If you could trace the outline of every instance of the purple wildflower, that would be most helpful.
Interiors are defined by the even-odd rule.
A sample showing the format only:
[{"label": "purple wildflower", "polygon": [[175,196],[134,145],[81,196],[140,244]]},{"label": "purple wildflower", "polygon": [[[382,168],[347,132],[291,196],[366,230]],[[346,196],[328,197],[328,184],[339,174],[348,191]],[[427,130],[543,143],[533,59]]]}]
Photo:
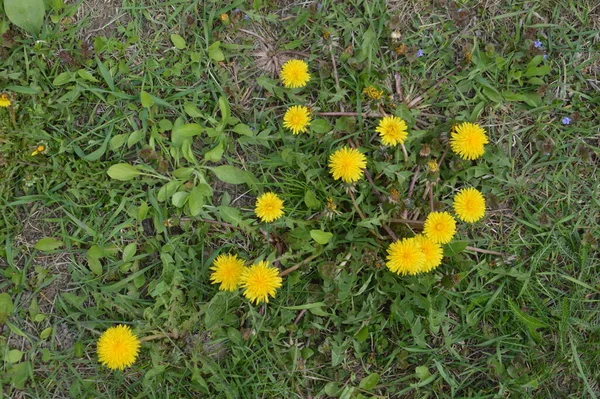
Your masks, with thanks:
[{"label": "purple wildflower", "polygon": [[421,49],[419,49],[416,54],[416,57],[422,57],[424,54],[423,50]]},{"label": "purple wildflower", "polygon": [[543,59],[546,60],[547,60],[548,56],[547,54],[543,54]]},{"label": "purple wildflower", "polygon": [[535,40],[534,43],[533,42],[535,48],[540,49],[542,48],[542,42],[539,40]]},{"label": "purple wildflower", "polygon": [[562,117],[562,124],[565,125],[570,125],[571,121],[571,118],[567,116],[566,115],[563,119]]}]

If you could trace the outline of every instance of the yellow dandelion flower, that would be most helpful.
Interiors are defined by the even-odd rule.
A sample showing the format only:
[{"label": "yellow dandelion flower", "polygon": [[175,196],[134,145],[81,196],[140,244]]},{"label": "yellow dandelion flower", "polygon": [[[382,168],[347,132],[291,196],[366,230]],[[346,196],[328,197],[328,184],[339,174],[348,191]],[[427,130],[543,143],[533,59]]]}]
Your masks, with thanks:
[{"label": "yellow dandelion flower", "polygon": [[403,144],[406,139],[408,135],[407,128],[405,121],[395,116],[387,116],[380,120],[378,127],[377,126],[376,131],[380,134],[383,144],[389,146],[394,146],[398,144]]},{"label": "yellow dandelion flower", "polygon": [[439,166],[435,160],[432,160],[428,162],[428,165],[429,169],[432,173],[436,173],[439,172]]},{"label": "yellow dandelion flower", "polygon": [[308,72],[308,64],[301,60],[288,60],[283,66],[280,73],[280,77],[283,84],[286,88],[300,88],[306,86],[310,79],[310,75]]},{"label": "yellow dandelion flower", "polygon": [[280,199],[276,194],[271,192],[267,192],[257,198],[255,209],[256,215],[264,222],[271,222],[281,217],[284,213],[283,200]]},{"label": "yellow dandelion flower", "polygon": [[421,252],[425,255],[425,261],[423,267],[423,272],[427,272],[435,269],[441,264],[443,256],[443,250],[440,244],[435,242],[426,236],[422,234],[415,237],[415,238],[420,247]]},{"label": "yellow dandelion flower", "polygon": [[454,127],[450,140],[450,145],[453,151],[460,156],[461,159],[468,160],[474,160],[482,156],[485,151],[484,145],[488,143],[489,141],[485,131],[480,125],[471,123],[465,122]]},{"label": "yellow dandelion flower", "polygon": [[363,89],[363,94],[367,97],[373,100],[378,100],[382,97],[384,92],[382,90],[378,90],[376,87],[372,86],[368,86]]},{"label": "yellow dandelion flower", "polygon": [[293,134],[297,134],[301,132],[306,132],[308,131],[307,127],[310,122],[310,112],[307,106],[291,106],[286,112],[283,119],[283,126],[286,128],[291,130]]},{"label": "yellow dandelion flower", "polygon": [[11,101],[10,100],[6,94],[2,94],[0,97],[0,107],[8,107],[11,105]]},{"label": "yellow dandelion flower", "polygon": [[211,268],[213,271],[210,278],[212,284],[220,283],[219,289],[223,291],[233,291],[237,289],[240,283],[240,280],[245,267],[244,261],[237,258],[237,255],[226,254],[221,254],[215,259]]},{"label": "yellow dandelion flower", "polygon": [[241,285],[244,290],[243,295],[256,305],[260,302],[269,302],[269,296],[275,297],[276,293],[276,290],[282,286],[282,279],[279,275],[279,271],[277,268],[270,266],[268,262],[262,261],[245,269],[241,279]]},{"label": "yellow dandelion flower", "polygon": [[435,242],[441,244],[445,244],[451,241],[455,234],[456,230],[456,220],[447,212],[431,212],[428,216],[425,222],[423,231],[426,236]]},{"label": "yellow dandelion flower", "polygon": [[138,338],[134,335],[129,326],[119,325],[118,326],[109,328],[101,335],[97,343],[97,352],[100,363],[105,365],[111,369],[118,369],[122,370],[126,367],[131,366],[135,361],[138,355],[140,344]]},{"label": "yellow dandelion flower", "polygon": [[330,171],[336,181],[339,179],[347,183],[357,182],[361,178],[366,167],[366,156],[356,149],[344,147],[330,155],[329,161]]},{"label": "yellow dandelion flower", "polygon": [[387,250],[388,253],[386,266],[393,272],[402,275],[410,274],[411,275],[415,275],[423,271],[423,269],[425,262],[425,256],[421,250],[419,245],[415,238],[405,238],[392,243]]},{"label": "yellow dandelion flower", "polygon": [[464,222],[471,223],[478,221],[485,215],[485,200],[482,194],[477,190],[473,188],[466,188],[459,191],[459,193],[455,195],[453,206],[457,217]]}]

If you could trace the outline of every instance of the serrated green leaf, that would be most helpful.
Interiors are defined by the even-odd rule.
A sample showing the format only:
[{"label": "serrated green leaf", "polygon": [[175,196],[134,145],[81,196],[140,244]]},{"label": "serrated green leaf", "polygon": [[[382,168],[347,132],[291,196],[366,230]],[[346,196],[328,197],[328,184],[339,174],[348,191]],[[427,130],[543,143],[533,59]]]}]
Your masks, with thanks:
[{"label": "serrated green leaf", "polygon": [[51,251],[55,250],[59,248],[64,245],[63,241],[53,238],[49,237],[45,237],[41,239],[37,241],[37,242],[34,246],[34,248],[40,251]]}]

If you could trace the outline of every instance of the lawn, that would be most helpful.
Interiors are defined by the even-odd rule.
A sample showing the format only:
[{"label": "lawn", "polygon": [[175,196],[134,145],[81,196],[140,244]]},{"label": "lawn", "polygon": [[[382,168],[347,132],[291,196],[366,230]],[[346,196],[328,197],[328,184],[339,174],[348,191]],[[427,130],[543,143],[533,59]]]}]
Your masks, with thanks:
[{"label": "lawn", "polygon": [[[600,4],[594,0],[380,0],[312,1],[4,0],[0,5],[0,388],[6,398],[594,398],[600,397],[600,30]],[[119,325],[140,345],[128,361],[111,352],[101,356],[104,338]],[[458,199],[471,187],[485,202],[485,214],[468,221]],[[214,270],[225,258],[240,260],[230,291]],[[291,59],[308,66],[309,80],[291,74],[292,88],[283,72]],[[392,115],[407,125],[402,134],[380,127]],[[456,144],[463,131],[487,142]],[[436,214],[449,217],[442,231],[432,231]],[[437,261],[430,261],[424,242],[430,243]]]}]

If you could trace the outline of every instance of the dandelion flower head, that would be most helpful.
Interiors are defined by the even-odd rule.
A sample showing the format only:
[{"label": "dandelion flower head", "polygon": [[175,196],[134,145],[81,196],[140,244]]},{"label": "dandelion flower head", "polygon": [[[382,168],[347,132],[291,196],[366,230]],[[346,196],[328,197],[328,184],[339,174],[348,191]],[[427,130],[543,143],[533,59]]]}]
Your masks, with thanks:
[{"label": "dandelion flower head", "polygon": [[310,79],[310,75],[308,71],[308,64],[301,60],[288,60],[283,66],[280,73],[280,77],[283,84],[286,88],[300,88],[306,86]]},{"label": "dandelion flower head", "polygon": [[419,245],[421,251],[425,257],[425,261],[423,267],[423,272],[427,272],[432,270],[436,268],[441,264],[443,256],[443,251],[441,245],[435,242],[426,236],[422,234],[415,236],[416,241]]},{"label": "dandelion flower head", "polygon": [[443,244],[450,242],[454,236],[456,231],[456,220],[447,212],[431,212],[428,216],[425,222],[423,231],[426,236],[436,243]]},{"label": "dandelion flower head", "polygon": [[386,266],[393,272],[402,275],[410,274],[411,275],[415,275],[423,271],[426,258],[424,254],[421,250],[419,244],[413,236],[412,238],[405,238],[392,243],[387,250],[388,253]]},{"label": "dandelion flower head", "polygon": [[364,94],[369,98],[373,100],[380,100],[384,93],[382,90],[378,90],[376,87],[372,86],[368,86],[363,89],[363,94]]},{"label": "dandelion flower head", "polygon": [[330,155],[329,162],[330,170],[333,177],[336,180],[340,179],[347,183],[352,183],[357,181],[362,177],[364,169],[366,168],[366,156],[354,148],[343,147]]},{"label": "dandelion flower head", "polygon": [[476,124],[465,122],[456,126],[453,130],[450,140],[450,145],[453,151],[460,156],[461,159],[468,160],[474,160],[482,156],[485,151],[484,145],[488,143],[489,141],[485,131],[482,127]]},{"label": "dandelion flower head", "polygon": [[255,212],[258,217],[264,222],[271,222],[281,217],[284,213],[283,201],[273,192],[267,192],[258,197],[255,208]]},{"label": "dandelion flower head", "polygon": [[310,122],[310,112],[307,106],[291,106],[286,112],[283,119],[283,126],[288,129],[292,131],[293,134],[297,134],[301,132],[306,132],[308,131],[307,127]]},{"label": "dandelion flower head", "polygon": [[240,283],[241,277],[245,267],[244,261],[238,258],[237,255],[225,254],[221,254],[215,259],[211,268],[213,272],[210,277],[211,283],[214,284],[220,284],[219,289],[223,291],[233,291],[237,289]]},{"label": "dandelion flower head", "polygon": [[403,144],[406,139],[408,135],[406,122],[403,120],[395,116],[387,116],[380,120],[378,127],[376,128],[376,132],[378,132],[384,145],[390,146],[394,146],[398,144]]},{"label": "dandelion flower head", "polygon": [[482,194],[477,190],[473,188],[464,188],[455,195],[453,206],[457,217],[464,222],[471,223],[478,221],[485,215],[485,200]]},{"label": "dandelion flower head", "polygon": [[277,268],[270,266],[268,262],[262,261],[257,264],[255,264],[245,269],[241,279],[241,285],[244,290],[244,296],[256,304],[263,302],[269,303],[269,296],[275,297],[277,289],[282,286],[282,279],[279,275],[279,271]]},{"label": "dandelion flower head", "polygon": [[97,343],[97,352],[100,363],[105,365],[111,369],[118,369],[122,370],[126,367],[131,366],[135,361],[138,355],[140,344],[138,338],[134,335],[129,326],[121,325],[108,328],[100,337]]},{"label": "dandelion flower head", "polygon": [[11,105],[11,101],[10,100],[6,94],[2,94],[1,96],[0,94],[0,107],[7,107]]}]

